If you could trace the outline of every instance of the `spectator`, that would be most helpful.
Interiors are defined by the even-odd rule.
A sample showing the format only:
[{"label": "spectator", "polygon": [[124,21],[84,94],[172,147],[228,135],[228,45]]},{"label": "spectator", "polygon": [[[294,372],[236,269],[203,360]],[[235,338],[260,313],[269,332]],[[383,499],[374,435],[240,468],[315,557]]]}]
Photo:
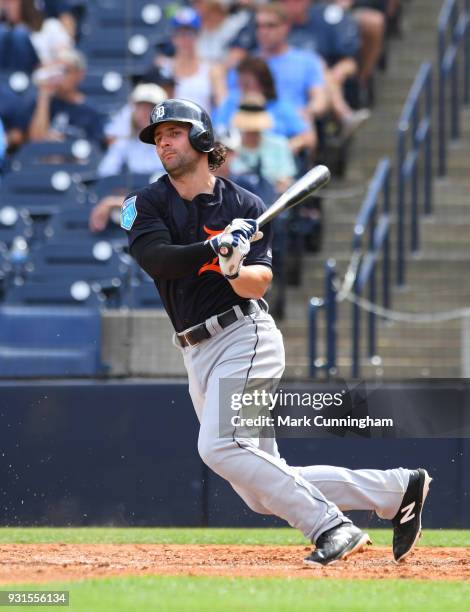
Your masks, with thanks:
[{"label": "spectator", "polygon": [[198,53],[202,59],[213,63],[221,61],[228,54],[229,44],[247,22],[249,15],[246,11],[241,11],[231,15],[228,14],[230,0],[193,0],[192,3],[198,14],[201,19],[201,30],[197,44]]},{"label": "spectator", "polygon": [[[155,105],[166,99],[166,92],[156,84],[142,83],[136,86],[131,95],[131,113],[128,119],[128,124],[124,130],[129,136],[119,138],[112,143],[99,165],[97,172],[99,177],[104,177],[118,175],[126,171],[137,174],[148,174],[157,176],[166,172],[158,157],[149,155],[148,146],[141,142],[138,137],[139,132],[148,125],[148,119],[151,111]],[[120,208],[125,192],[125,187],[122,193],[114,193],[101,199],[91,211],[89,222],[91,232],[99,232],[105,230],[113,210]]]},{"label": "spectator", "polygon": [[104,144],[104,129],[105,117],[91,105],[87,103],[85,96],[78,88],[85,75],[87,66],[85,57],[80,51],[70,49],[60,53],[58,60],[49,75],[40,75],[38,82],[38,93],[32,119],[29,128],[30,137],[32,141],[49,140],[62,140],[68,137],[84,137],[97,143]]},{"label": "spectator", "polygon": [[176,83],[175,79],[169,71],[157,66],[151,66],[143,75],[139,76],[135,79],[135,83],[139,82],[146,83],[152,83],[161,87],[166,93],[168,98],[175,98],[175,91]]},{"label": "spectator", "polygon": [[364,88],[368,87],[370,79],[382,53],[385,33],[387,2],[386,0],[336,0],[337,4],[342,7],[345,11],[352,10],[352,14],[356,20],[360,28],[362,43],[361,41],[359,80],[361,84]]},{"label": "spectator", "polygon": [[237,69],[238,77],[238,89],[232,90],[215,114],[214,121],[215,125],[228,126],[240,103],[240,98],[253,93],[262,95],[266,100],[266,108],[273,121],[273,133],[281,135],[289,139],[289,144],[294,155],[305,149],[312,156],[316,143],[316,134],[287,98],[279,98],[277,94],[273,76],[266,62],[261,58],[247,56],[239,65]]},{"label": "spectator", "polygon": [[333,113],[342,124],[344,136],[350,136],[371,114],[365,110],[354,112],[347,102],[344,96],[344,85],[346,81],[358,74],[358,67],[357,56],[359,51],[360,39],[357,26],[353,19],[338,4],[331,4],[319,3],[312,6],[309,0],[282,0],[282,5],[285,11],[290,25],[289,42],[296,47],[308,50],[316,50],[327,64],[325,72],[329,98],[332,106]]},{"label": "spectator", "polygon": [[238,185],[260,197],[267,206],[273,203],[276,198],[276,191],[271,183],[260,175],[257,168],[249,173],[235,175],[231,172],[232,162],[236,157],[241,145],[241,137],[240,133],[237,129],[229,128],[216,132],[216,140],[224,146],[226,151],[226,156],[224,164],[217,169],[215,173],[216,175],[233,181]]},{"label": "spectator", "polygon": [[138,139],[139,132],[148,125],[149,116],[154,106],[167,98],[165,91],[156,84],[140,84],[135,87],[130,97],[131,104],[130,113],[127,119],[128,123],[123,130],[125,136],[117,139],[112,143],[100,163],[97,171],[99,176],[102,177],[120,174],[126,166],[131,173],[146,173],[151,174],[164,171],[159,158],[148,154],[148,147]]},{"label": "spectator", "polygon": [[61,50],[69,48],[73,46],[73,41],[67,31],[59,20],[55,18],[45,18],[44,14],[38,9],[34,0],[3,0],[5,10],[9,23],[13,25],[13,30],[19,30],[27,34],[37,56],[41,64],[46,64],[54,61]]},{"label": "spectator", "polygon": [[15,71],[23,71],[29,74],[39,65],[39,58],[31,40],[31,32],[26,21],[28,17],[23,9],[23,3],[19,0],[0,0],[1,19],[0,24],[0,69]]},{"label": "spectator", "polygon": [[278,192],[282,192],[292,183],[297,171],[294,159],[289,147],[287,139],[281,136],[268,133],[272,128],[272,119],[266,110],[265,99],[258,94],[252,94],[242,99],[240,106],[232,121],[232,126],[241,132],[241,145],[231,165],[231,170],[234,175],[244,174],[256,171],[273,185]]},{"label": "spectator", "polygon": [[321,58],[313,52],[295,49],[289,46],[287,38],[289,29],[286,20],[286,14],[282,6],[276,3],[259,7],[256,14],[256,26],[258,50],[259,55],[266,60],[273,75],[277,91],[282,91],[283,96],[289,99],[293,105],[311,121],[324,115],[328,110],[329,106],[324,77],[324,68]]},{"label": "spectator", "polygon": [[175,92],[175,97],[192,100],[209,111],[214,103],[218,105],[225,96],[224,73],[220,66],[202,60],[198,54],[197,47],[201,22],[197,13],[191,8],[182,8],[176,12],[171,21],[172,31],[172,41],[175,50],[174,57],[160,56],[156,59],[157,66],[171,74],[176,81]]}]

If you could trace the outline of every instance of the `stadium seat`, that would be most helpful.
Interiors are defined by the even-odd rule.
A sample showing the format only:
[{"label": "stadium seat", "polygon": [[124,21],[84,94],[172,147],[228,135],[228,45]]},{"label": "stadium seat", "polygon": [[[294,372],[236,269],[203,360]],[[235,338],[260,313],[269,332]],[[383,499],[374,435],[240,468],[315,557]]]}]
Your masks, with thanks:
[{"label": "stadium seat", "polygon": [[126,103],[130,90],[130,85],[124,78],[121,73],[114,69],[103,72],[104,71],[89,71],[80,85],[80,90],[86,95],[88,102],[100,110],[101,112],[109,114],[118,110]]},{"label": "stadium seat", "polygon": [[45,235],[47,239],[51,239],[57,241],[77,241],[82,239],[89,240],[94,237],[100,240],[106,240],[112,243],[113,247],[127,245],[128,240],[126,234],[119,225],[112,223],[109,224],[107,229],[97,234],[92,234],[89,228],[89,220],[91,209],[87,207],[72,207],[69,209],[65,209],[54,215],[50,219],[45,229]]},{"label": "stadium seat", "polygon": [[153,281],[139,281],[138,279],[134,278],[128,290],[124,295],[122,301],[122,305],[131,308],[137,309],[158,308],[164,307],[154,284]]},{"label": "stadium seat", "polygon": [[108,28],[100,31],[100,36],[84,36],[80,43],[81,49],[87,57],[90,65],[90,70],[95,70],[99,67],[104,70],[115,70],[117,65],[128,71],[149,66],[153,60],[154,50],[153,40],[142,34],[130,33],[128,28],[122,27]]},{"label": "stadium seat", "polygon": [[13,284],[7,288],[4,302],[7,304],[46,306],[76,306],[99,307],[104,305],[105,301],[105,296],[98,291],[95,287],[84,281],[68,281],[53,279],[41,282],[30,280],[19,285]]},{"label": "stadium seat", "polygon": [[76,204],[83,204],[86,200],[86,188],[78,180],[76,176],[70,174],[60,167],[52,169],[48,167],[37,172],[28,172],[27,180],[22,172],[11,172],[5,175],[0,187],[0,201],[3,206],[10,206],[22,210],[24,214],[29,213],[33,219],[38,217],[45,218],[66,207]]},{"label": "stadium seat", "polygon": [[96,28],[110,28],[121,27],[123,23],[135,33],[147,34],[150,36],[165,29],[167,22],[166,13],[163,9],[162,2],[153,2],[148,0],[144,0],[129,2],[112,2],[102,3],[98,2],[91,4],[88,11],[87,22],[90,31],[96,31]]},{"label": "stadium seat", "polygon": [[62,165],[52,166],[38,167],[36,171],[31,171],[31,168],[28,169],[28,176],[26,181],[24,174],[19,172],[11,172],[5,175],[2,182],[0,196],[3,205],[3,198],[10,193],[16,193],[37,195],[44,194],[54,196],[58,195],[72,197],[76,196],[85,192],[85,187],[79,184],[79,177],[69,172],[69,168]]},{"label": "stadium seat", "polygon": [[108,241],[93,238],[89,240],[63,241],[51,241],[39,246],[31,251],[31,260],[28,271],[28,278],[39,281],[46,281],[52,278],[58,278],[70,280],[96,281],[118,287],[121,280],[125,278],[129,270],[129,262],[115,252]]},{"label": "stadium seat", "polygon": [[15,238],[20,237],[30,240],[33,234],[32,223],[28,215],[21,215],[14,207],[8,206],[4,206],[0,208],[0,250],[9,250]]},{"label": "stadium seat", "polygon": [[99,310],[69,307],[41,307],[1,306],[0,311],[0,377],[39,377],[94,376],[104,373],[106,367],[101,361],[100,353],[101,337],[101,322]]},{"label": "stadium seat", "polygon": [[36,172],[39,171],[44,172],[44,166],[46,166],[52,171],[65,171],[78,174],[87,171],[94,170],[99,162],[101,154],[96,145],[85,139],[72,139],[61,142],[53,142],[49,141],[39,142],[31,142],[24,145],[13,158],[11,165],[11,170],[15,172],[24,170]]},{"label": "stadium seat", "polygon": [[125,172],[119,175],[115,175],[101,178],[89,185],[89,201],[93,205],[106,196],[111,195],[122,195],[124,196],[130,192],[148,185],[152,180],[151,175],[145,174],[135,174]]},{"label": "stadium seat", "polygon": [[20,95],[34,95],[35,88],[31,81],[31,77],[27,73],[20,71],[0,70],[0,83],[7,86],[13,93]]}]

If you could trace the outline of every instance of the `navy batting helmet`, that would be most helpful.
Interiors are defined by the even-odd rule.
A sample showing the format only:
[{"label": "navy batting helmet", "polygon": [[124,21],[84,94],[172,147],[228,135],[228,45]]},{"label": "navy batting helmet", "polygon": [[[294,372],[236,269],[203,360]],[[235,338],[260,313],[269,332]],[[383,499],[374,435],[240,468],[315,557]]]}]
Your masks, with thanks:
[{"label": "navy batting helmet", "polygon": [[189,140],[194,149],[200,152],[208,153],[214,150],[214,136],[212,124],[209,116],[205,110],[197,104],[191,101],[182,99],[167,99],[154,107],[150,115],[150,124],[140,132],[139,137],[142,142],[149,144],[155,144],[154,135],[156,125],[165,122],[171,121],[182,122],[191,124],[191,128],[189,132]]}]

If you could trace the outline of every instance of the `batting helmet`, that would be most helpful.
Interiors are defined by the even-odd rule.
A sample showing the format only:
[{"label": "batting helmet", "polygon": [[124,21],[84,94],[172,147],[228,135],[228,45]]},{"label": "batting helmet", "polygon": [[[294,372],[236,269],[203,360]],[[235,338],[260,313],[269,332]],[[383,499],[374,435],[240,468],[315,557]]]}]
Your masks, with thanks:
[{"label": "batting helmet", "polygon": [[140,132],[139,137],[142,142],[149,144],[155,144],[154,135],[156,125],[165,122],[171,121],[182,122],[191,124],[191,128],[189,132],[189,140],[194,149],[201,152],[208,153],[214,150],[214,136],[213,127],[209,116],[205,110],[196,103],[182,99],[167,99],[154,107],[150,115],[150,124]]}]

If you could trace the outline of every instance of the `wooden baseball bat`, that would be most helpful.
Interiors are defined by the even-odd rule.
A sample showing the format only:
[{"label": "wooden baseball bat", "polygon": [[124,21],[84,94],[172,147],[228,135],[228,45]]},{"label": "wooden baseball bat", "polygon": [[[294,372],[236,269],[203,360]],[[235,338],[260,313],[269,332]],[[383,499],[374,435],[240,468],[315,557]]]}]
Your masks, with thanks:
[{"label": "wooden baseball bat", "polygon": [[[259,228],[261,228],[282,212],[296,206],[308,197],[322,188],[329,182],[331,175],[330,171],[325,165],[318,165],[313,168],[287,189],[258,219]],[[219,246],[219,253],[222,257],[227,258],[231,256],[233,251],[232,245],[228,242],[222,242]]]}]

